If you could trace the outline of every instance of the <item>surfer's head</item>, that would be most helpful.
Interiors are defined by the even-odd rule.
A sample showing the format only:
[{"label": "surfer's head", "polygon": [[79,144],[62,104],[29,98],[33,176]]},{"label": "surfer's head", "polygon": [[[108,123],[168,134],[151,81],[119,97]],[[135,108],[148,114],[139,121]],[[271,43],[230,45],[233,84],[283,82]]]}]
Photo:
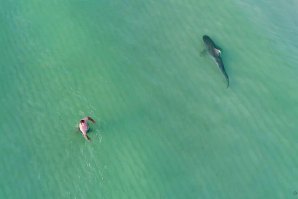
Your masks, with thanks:
[{"label": "surfer's head", "polygon": [[80,120],[80,123],[84,123],[85,121],[84,120]]}]

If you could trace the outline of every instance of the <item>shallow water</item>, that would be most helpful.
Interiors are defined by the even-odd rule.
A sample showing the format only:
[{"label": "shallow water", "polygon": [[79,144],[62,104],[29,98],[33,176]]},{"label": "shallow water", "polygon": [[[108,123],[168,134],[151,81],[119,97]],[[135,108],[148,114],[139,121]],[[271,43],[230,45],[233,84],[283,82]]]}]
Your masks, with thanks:
[{"label": "shallow water", "polygon": [[[88,0],[84,1],[53,1],[49,3],[37,0],[2,2],[0,10],[2,32],[0,31],[1,99],[0,130],[3,136],[0,140],[2,163],[0,167],[0,198],[155,198],[298,198],[297,145],[297,132],[296,119],[298,115],[297,100],[297,44],[298,20],[296,16],[297,2],[261,1],[199,1],[192,0],[182,3],[175,0],[164,2],[148,1],[144,2],[134,1],[117,2]],[[209,56],[199,55],[203,48],[202,37],[205,33],[209,35],[223,50],[222,56],[230,81],[230,87],[226,89],[225,79]],[[91,116],[98,122],[90,127],[91,144],[85,141],[76,128],[77,122],[86,115]]]}]

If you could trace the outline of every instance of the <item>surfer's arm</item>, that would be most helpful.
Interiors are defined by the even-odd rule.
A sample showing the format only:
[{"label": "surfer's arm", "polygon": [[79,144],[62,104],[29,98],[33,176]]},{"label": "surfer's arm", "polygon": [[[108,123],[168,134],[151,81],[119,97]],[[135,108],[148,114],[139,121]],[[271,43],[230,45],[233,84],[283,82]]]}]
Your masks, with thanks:
[{"label": "surfer's arm", "polygon": [[94,124],[96,121],[94,119],[88,116],[87,119],[93,122]]}]

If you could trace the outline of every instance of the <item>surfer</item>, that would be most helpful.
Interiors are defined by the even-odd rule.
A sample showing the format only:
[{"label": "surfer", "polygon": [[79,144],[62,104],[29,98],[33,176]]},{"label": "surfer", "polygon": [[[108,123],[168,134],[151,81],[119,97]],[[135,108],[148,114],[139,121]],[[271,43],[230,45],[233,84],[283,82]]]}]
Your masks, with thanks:
[{"label": "surfer", "polygon": [[88,121],[89,120],[93,123],[95,123],[95,120],[88,116],[80,120],[79,127],[80,130],[83,136],[86,140],[90,141],[90,139],[87,134],[88,130],[89,130]]}]

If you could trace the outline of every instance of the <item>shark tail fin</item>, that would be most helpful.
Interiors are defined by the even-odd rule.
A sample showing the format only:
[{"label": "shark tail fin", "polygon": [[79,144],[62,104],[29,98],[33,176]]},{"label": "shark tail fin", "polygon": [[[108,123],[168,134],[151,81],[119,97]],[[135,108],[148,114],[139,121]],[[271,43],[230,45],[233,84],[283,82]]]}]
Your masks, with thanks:
[{"label": "shark tail fin", "polygon": [[227,89],[229,86],[229,78],[225,73],[225,77],[227,82]]}]

